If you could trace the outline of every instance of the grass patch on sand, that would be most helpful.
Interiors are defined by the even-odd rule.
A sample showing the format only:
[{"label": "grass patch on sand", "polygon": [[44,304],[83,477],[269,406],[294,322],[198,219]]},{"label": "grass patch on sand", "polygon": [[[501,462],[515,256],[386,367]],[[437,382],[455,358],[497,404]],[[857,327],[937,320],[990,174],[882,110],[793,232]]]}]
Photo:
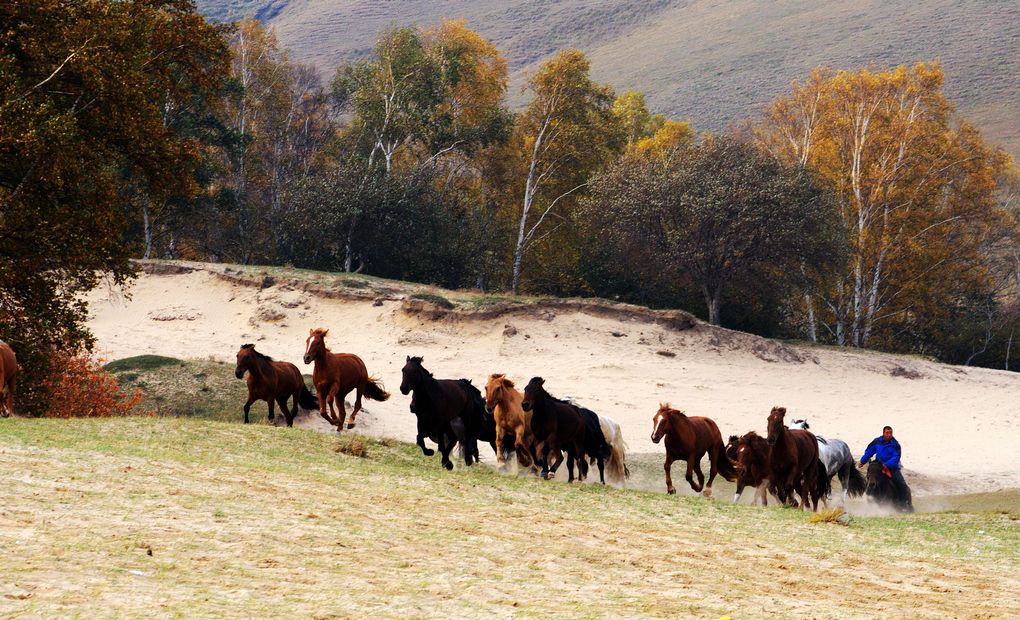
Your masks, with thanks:
[{"label": "grass patch on sand", "polygon": [[1020,514],[920,514],[894,518],[856,517],[847,528],[815,525],[801,511],[735,506],[727,502],[509,476],[483,466],[446,471],[410,444],[358,436],[180,418],[130,418],[97,420],[0,419],[0,459],[8,476],[0,487],[0,552],[8,579],[0,587],[0,615],[46,617],[71,615],[271,617],[388,616],[657,617],[872,616],[878,603],[886,616],[1008,616],[1020,614]]}]

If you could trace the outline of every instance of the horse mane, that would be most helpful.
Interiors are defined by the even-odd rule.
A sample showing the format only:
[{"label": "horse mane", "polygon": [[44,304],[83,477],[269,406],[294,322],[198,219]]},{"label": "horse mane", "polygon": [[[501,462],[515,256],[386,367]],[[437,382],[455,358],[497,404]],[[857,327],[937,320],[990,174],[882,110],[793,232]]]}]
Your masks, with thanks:
[{"label": "horse mane", "polygon": [[678,409],[674,409],[668,401],[664,403],[660,403],[659,411],[668,414],[679,414],[685,417],[687,416],[683,411]]},{"label": "horse mane", "polygon": [[311,331],[311,335],[324,336],[328,335],[328,329],[320,328],[316,328],[312,330]]},{"label": "horse mane", "polygon": [[495,373],[489,376],[490,381],[495,380],[500,381],[502,387],[510,388],[514,388],[515,386],[514,382],[506,377],[504,373]]},{"label": "horse mane", "polygon": [[257,351],[253,343],[246,343],[241,346],[242,349],[248,349],[252,351],[256,356],[258,358],[263,360],[272,362],[273,360],[272,358]]}]

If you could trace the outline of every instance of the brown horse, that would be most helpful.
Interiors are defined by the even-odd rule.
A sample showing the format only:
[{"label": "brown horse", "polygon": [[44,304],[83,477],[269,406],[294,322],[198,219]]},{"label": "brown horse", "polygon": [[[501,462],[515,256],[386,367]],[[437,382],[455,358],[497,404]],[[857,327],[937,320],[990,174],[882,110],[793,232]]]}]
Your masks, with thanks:
[{"label": "brown horse", "polygon": [[[736,473],[731,462],[727,459],[720,431],[714,421],[707,417],[687,416],[681,411],[671,408],[668,403],[662,403],[653,418],[653,431],[650,439],[656,444],[665,437],[666,458],[664,463],[667,491],[670,495],[676,493],[671,476],[671,467],[674,461],[681,460],[686,461],[687,467],[685,478],[695,492],[704,492],[705,497],[711,497],[712,485],[717,474],[721,474],[726,480],[733,481],[736,477]],[[699,462],[706,453],[710,460],[710,471],[707,486]],[[696,484],[692,478],[695,473],[698,479]]]},{"label": "brown horse", "polygon": [[[303,360],[305,364],[314,363],[313,380],[318,396],[320,415],[342,432],[347,414],[344,397],[352,391],[356,389],[356,398],[348,429],[353,428],[356,423],[356,417],[362,408],[362,396],[378,401],[386,401],[390,395],[377,379],[369,377],[365,364],[358,355],[331,352],[325,345],[324,339],[329,330],[313,329],[306,340],[306,349]],[[336,417],[334,406],[337,401],[341,416]],[[327,416],[327,403],[330,412]]]},{"label": "brown horse", "polygon": [[777,495],[780,501],[792,505],[797,505],[792,492],[799,494],[801,508],[806,509],[809,501],[813,503],[813,510],[817,511],[818,502],[821,497],[818,490],[818,478],[821,466],[818,456],[818,444],[814,435],[808,431],[799,429],[789,429],[784,425],[785,407],[773,407],[767,419],[768,434],[767,439],[770,449],[769,465]]},{"label": "brown horse", "polygon": [[13,406],[16,387],[16,381],[20,368],[17,362],[16,356],[11,347],[0,339],[0,417],[6,417],[14,414]]},{"label": "brown horse", "polygon": [[726,448],[726,455],[734,464],[737,475],[737,486],[733,502],[738,502],[744,489],[749,486],[755,487],[755,494],[754,503],[766,506],[770,481],[769,458],[770,450],[766,439],[752,431],[739,438],[735,435],[730,436]]},{"label": "brown horse", "polygon": [[[243,344],[238,352],[235,376],[242,379],[247,371],[248,399],[244,406],[244,424],[249,423],[249,412],[252,404],[258,400],[265,400],[268,404],[268,420],[273,421],[275,404],[279,404],[286,418],[288,428],[292,426],[299,404],[306,409],[318,409],[318,403],[306,386],[299,370],[293,363],[276,361],[256,351],[253,344]],[[287,400],[293,398],[293,408],[288,409]]]},{"label": "brown horse", "polygon": [[504,455],[504,440],[508,433],[513,440],[514,450],[517,454],[517,460],[523,467],[529,467],[537,473],[538,469],[531,454],[535,444],[535,435],[531,431],[531,413],[521,408],[521,403],[524,399],[524,395],[514,387],[514,382],[502,374],[492,374],[485,386],[485,410],[492,415],[496,422],[496,460],[503,464],[507,461]]}]

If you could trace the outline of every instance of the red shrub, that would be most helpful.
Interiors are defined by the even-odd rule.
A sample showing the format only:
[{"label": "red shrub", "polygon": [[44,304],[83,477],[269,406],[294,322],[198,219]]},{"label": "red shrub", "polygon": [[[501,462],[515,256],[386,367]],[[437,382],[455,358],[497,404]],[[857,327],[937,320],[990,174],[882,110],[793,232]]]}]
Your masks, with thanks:
[{"label": "red shrub", "polygon": [[143,395],[137,389],[132,395],[123,391],[113,375],[103,369],[100,361],[87,354],[70,355],[61,353],[58,358],[52,360],[52,372],[44,382],[44,388],[49,394],[49,406],[44,417],[70,418],[75,417],[104,417],[134,415],[152,415],[138,407]]}]

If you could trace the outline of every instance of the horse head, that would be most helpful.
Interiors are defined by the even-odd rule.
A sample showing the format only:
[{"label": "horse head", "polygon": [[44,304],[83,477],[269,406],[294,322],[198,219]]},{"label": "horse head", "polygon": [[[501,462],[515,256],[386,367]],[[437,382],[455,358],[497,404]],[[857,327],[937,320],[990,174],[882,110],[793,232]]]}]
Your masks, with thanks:
[{"label": "horse head", "polygon": [[786,411],[786,407],[773,407],[767,419],[767,426],[768,432],[767,441],[770,446],[775,444],[786,429],[784,422],[784,418]]},{"label": "horse head", "polygon": [[401,393],[406,396],[421,383],[426,372],[422,365],[423,357],[417,356],[407,356],[405,365],[402,369],[402,380],[399,388]]},{"label": "horse head", "polygon": [[504,389],[511,389],[515,386],[512,381],[506,378],[504,374],[491,374],[487,382],[485,388],[485,409],[487,414],[492,415],[495,407],[504,397]]},{"label": "horse head", "polygon": [[304,364],[310,364],[313,360],[318,358],[325,350],[324,338],[329,332],[325,329],[318,328],[310,330],[308,338],[306,340],[306,350],[303,358]]},{"label": "horse head", "polygon": [[544,389],[544,379],[541,377],[533,377],[526,386],[524,392],[524,397],[522,403],[522,410],[531,412],[537,402],[542,402],[547,395],[548,395]]},{"label": "horse head", "polygon": [[680,411],[671,408],[670,403],[660,403],[660,407],[653,417],[653,431],[651,435],[652,442],[657,444],[668,431],[670,427],[670,418],[673,413],[679,413],[683,415]]},{"label": "horse head", "polygon": [[254,348],[254,344],[243,344],[240,348],[236,355],[237,361],[235,369],[235,377],[241,379],[254,361],[256,354]]}]

